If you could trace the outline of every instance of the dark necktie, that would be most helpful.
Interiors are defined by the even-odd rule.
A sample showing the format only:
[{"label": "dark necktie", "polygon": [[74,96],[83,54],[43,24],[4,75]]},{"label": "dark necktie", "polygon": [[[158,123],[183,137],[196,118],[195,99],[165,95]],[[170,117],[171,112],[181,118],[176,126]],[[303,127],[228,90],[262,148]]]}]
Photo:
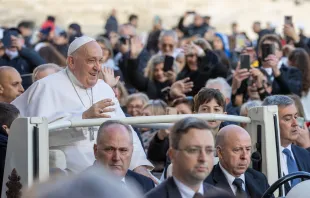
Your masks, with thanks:
[{"label": "dark necktie", "polygon": [[[286,155],[287,159],[287,166],[289,175],[291,173],[298,172],[298,168],[296,163],[292,156],[291,151],[289,149],[285,148],[282,152]],[[299,183],[299,179],[293,179],[295,180],[291,180],[291,187],[292,187]]]},{"label": "dark necktie", "polygon": [[246,193],[243,189],[242,187],[243,181],[243,180],[239,178],[235,178],[234,183],[233,181],[233,186],[234,184],[237,188],[236,195],[237,198],[247,198],[247,194]]},{"label": "dark necktie", "polygon": [[203,198],[203,195],[199,193],[195,193],[193,197],[194,198]]}]

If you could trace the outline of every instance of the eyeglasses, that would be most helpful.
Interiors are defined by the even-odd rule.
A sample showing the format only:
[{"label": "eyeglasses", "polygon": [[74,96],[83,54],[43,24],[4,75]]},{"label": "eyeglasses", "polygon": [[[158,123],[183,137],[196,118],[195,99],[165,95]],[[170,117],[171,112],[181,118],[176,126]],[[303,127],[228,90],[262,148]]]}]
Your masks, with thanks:
[{"label": "eyeglasses", "polygon": [[[175,149],[179,151],[183,151],[185,152],[189,155],[196,156],[200,156],[198,155],[202,154],[202,152],[203,148],[199,147],[188,147],[184,149]],[[205,148],[204,148],[206,155],[210,156],[212,155],[213,157],[215,153],[215,149],[211,147],[207,147]]]}]

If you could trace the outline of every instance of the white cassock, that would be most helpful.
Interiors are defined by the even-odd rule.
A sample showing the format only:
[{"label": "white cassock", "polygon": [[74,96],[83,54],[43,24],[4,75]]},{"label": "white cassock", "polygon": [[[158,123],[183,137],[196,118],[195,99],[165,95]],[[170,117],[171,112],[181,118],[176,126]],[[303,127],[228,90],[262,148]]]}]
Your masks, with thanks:
[{"label": "white cassock", "polygon": [[[46,117],[50,123],[60,120],[82,119],[82,113],[92,106],[92,104],[104,99],[112,99],[115,104],[115,111],[108,114],[113,118],[123,118],[125,116],[111,87],[102,80],[98,80],[97,84],[92,88],[84,89],[69,69],[64,69],[64,70],[46,77],[36,82],[30,87],[20,96],[12,102],[20,111],[22,117]],[[95,130],[94,137],[94,141],[87,128],[79,129],[69,129],[50,133],[50,148],[61,150],[66,154],[67,168],[74,172],[79,172],[92,165],[95,160],[93,152],[93,147],[97,134],[97,130]],[[139,166],[144,165],[154,167],[146,158],[146,155],[137,135],[133,130],[134,149],[130,167],[131,170]]]}]

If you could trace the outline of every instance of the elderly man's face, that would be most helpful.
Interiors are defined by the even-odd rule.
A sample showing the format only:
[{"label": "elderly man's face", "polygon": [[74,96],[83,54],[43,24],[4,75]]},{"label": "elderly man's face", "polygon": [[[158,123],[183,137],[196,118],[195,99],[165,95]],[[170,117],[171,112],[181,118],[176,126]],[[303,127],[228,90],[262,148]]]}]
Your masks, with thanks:
[{"label": "elderly man's face", "polygon": [[79,81],[84,87],[85,88],[90,88],[94,86],[97,82],[99,74],[101,70],[101,66],[103,59],[102,51],[98,43],[94,41],[93,41],[86,44],[77,50],[74,55],[68,57],[68,66],[72,72]]},{"label": "elderly man's face", "polygon": [[214,142],[212,134],[209,130],[205,129],[197,129],[191,128],[186,134],[182,135],[177,149],[173,148],[169,148],[169,155],[172,161],[173,165],[173,172],[174,176],[178,177],[181,181],[188,183],[195,183],[203,181],[209,174],[212,170],[213,166],[214,154]]},{"label": "elderly man's face", "polygon": [[173,37],[171,36],[163,36],[159,46],[161,50],[164,55],[168,55],[172,56],[176,45],[176,43]]},{"label": "elderly man's face", "polygon": [[10,69],[8,70],[3,71],[3,74],[1,74],[0,81],[0,101],[3,102],[11,103],[14,100],[24,92],[24,89],[22,85],[22,80],[20,75],[16,70]]},{"label": "elderly man's face", "polygon": [[[242,133],[238,133],[238,131],[233,131],[236,133],[231,133],[225,137],[225,139],[223,143],[224,147],[218,146],[217,149],[217,154],[218,154],[221,165],[232,175],[236,177],[238,177],[246,171],[250,163],[251,148],[251,139],[249,135],[250,134]],[[233,129],[231,130],[235,130],[237,129]]]},{"label": "elderly man's face", "polygon": [[278,112],[279,118],[280,134],[281,144],[283,147],[287,147],[290,144],[298,139],[299,135],[299,131],[298,124],[297,120],[296,120],[298,116],[298,112],[294,104],[284,107],[279,106]]},{"label": "elderly man's face", "polygon": [[95,157],[103,166],[107,168],[111,171],[118,176],[123,177],[125,176],[128,170],[132,156],[133,150],[133,142],[132,137],[124,126],[116,124],[114,124],[105,128],[104,131],[99,138],[99,141],[94,146],[94,153]]}]

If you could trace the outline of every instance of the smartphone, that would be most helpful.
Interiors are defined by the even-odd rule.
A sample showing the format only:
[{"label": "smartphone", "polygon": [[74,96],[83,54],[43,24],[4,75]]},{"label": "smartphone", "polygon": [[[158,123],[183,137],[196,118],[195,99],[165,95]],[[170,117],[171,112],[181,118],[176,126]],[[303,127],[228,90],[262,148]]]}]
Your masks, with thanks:
[{"label": "smartphone", "polygon": [[246,54],[242,54],[241,56],[240,54],[240,69],[250,69],[251,65],[250,60],[250,56]]},{"label": "smartphone", "polygon": [[275,54],[275,45],[273,44],[262,44],[262,60],[264,61],[266,57],[267,59],[268,55],[273,54]]},{"label": "smartphone", "polygon": [[302,117],[297,117],[297,122],[300,128],[304,129],[304,127],[305,119]]},{"label": "smartphone", "polygon": [[174,70],[172,69],[174,61],[174,57],[170,56],[165,56],[164,65],[164,70],[165,72],[170,71]]},{"label": "smartphone", "polygon": [[293,16],[285,16],[284,21],[285,25],[286,24],[292,25],[293,24],[292,17]]},{"label": "smartphone", "polygon": [[177,115],[178,113],[177,109],[172,107],[167,107],[166,110],[166,115]]},{"label": "smartphone", "polygon": [[195,14],[197,12],[193,11],[187,11],[187,14]]}]

